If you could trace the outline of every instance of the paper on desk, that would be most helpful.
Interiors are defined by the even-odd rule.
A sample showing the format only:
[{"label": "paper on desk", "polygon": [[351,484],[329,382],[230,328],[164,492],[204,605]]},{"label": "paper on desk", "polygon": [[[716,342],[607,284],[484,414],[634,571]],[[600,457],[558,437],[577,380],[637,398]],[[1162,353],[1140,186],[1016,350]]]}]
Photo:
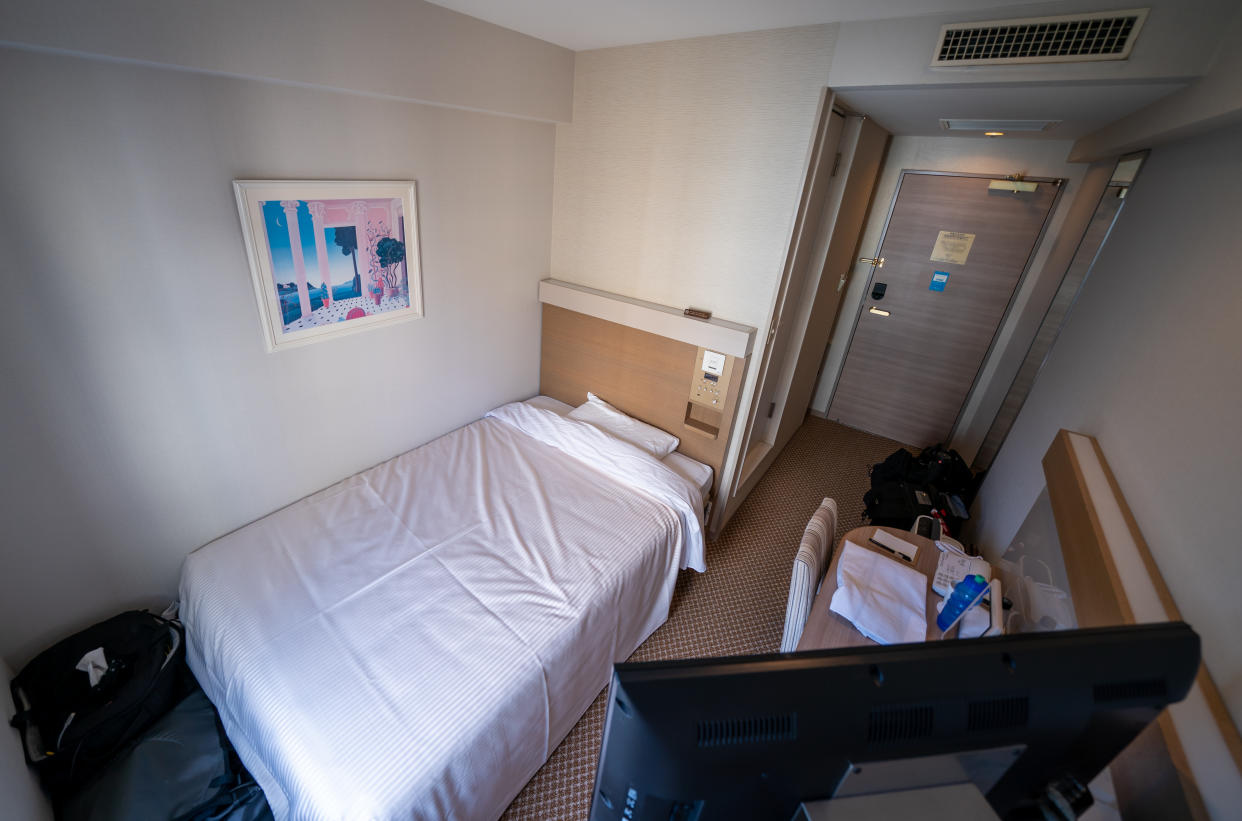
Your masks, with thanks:
[{"label": "paper on desk", "polygon": [[881,644],[924,642],[927,633],[926,608],[928,581],[925,575],[888,557],[846,541],[844,545],[837,572],[838,588],[831,598],[830,609],[849,620],[866,636]]}]

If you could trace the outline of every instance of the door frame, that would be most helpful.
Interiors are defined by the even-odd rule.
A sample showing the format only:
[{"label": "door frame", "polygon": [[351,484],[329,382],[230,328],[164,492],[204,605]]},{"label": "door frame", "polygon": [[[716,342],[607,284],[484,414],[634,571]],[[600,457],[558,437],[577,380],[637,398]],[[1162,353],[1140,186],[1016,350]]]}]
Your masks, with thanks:
[{"label": "door frame", "polygon": [[[800,253],[812,251],[821,228],[822,210],[826,202],[839,161],[839,148],[849,114],[835,104],[835,92],[825,88],[825,95],[817,122],[813,149],[799,203],[796,223],[771,309],[761,358],[743,432],[734,488],[745,482],[766,458],[776,437],[755,463],[748,461],[752,448],[764,443],[754,441],[759,428],[766,418],[761,416],[761,405],[766,389],[779,379],[786,357],[800,349],[802,338],[787,338],[782,359],[774,364],[775,345],[782,326],[791,320],[795,312],[791,301],[802,296],[802,288],[795,295],[791,287]],[[842,117],[842,125],[836,141],[829,145],[833,115]],[[812,261],[805,258],[803,288],[809,275],[819,276],[820,272],[811,270]]]},{"label": "door frame", "polygon": [[[998,336],[1013,312],[1016,297],[1028,278],[1034,260],[1044,240],[1065,188],[1066,179],[1057,177],[1030,177],[1022,175],[990,174],[914,169],[902,169],[887,212],[884,223],[873,257],[879,257],[886,238],[894,211],[907,175],[941,176],[997,180],[1005,180],[1018,175],[1022,181],[1052,184],[1056,190],[1034,242],[990,340],[951,427],[948,440],[951,444],[957,434],[962,418],[962,412],[979,386],[980,375],[996,350]],[[878,268],[873,265],[862,290],[862,294],[852,319],[841,364],[834,376],[825,411],[825,417],[831,419],[831,407],[864,309]]]},{"label": "door frame", "polygon": [[[777,352],[772,340],[776,320],[794,323],[778,368],[770,357],[763,363],[764,373],[759,375],[747,407],[747,414],[733,472],[727,484],[730,491],[723,509],[720,527],[742,503],[804,421],[831,335],[840,313],[840,303],[852,269],[850,261],[857,250],[891,135],[867,115],[832,105],[832,113],[844,118],[834,154],[828,152],[819,167],[822,199],[817,219],[799,222],[800,242],[808,243],[807,276],[795,294],[789,287],[793,272],[788,262],[796,252],[792,239],[765,345],[770,352]],[[766,380],[778,380],[775,393],[770,398],[779,412],[773,417],[767,417],[764,399]],[[824,117],[821,138],[827,135],[829,119]]]}]

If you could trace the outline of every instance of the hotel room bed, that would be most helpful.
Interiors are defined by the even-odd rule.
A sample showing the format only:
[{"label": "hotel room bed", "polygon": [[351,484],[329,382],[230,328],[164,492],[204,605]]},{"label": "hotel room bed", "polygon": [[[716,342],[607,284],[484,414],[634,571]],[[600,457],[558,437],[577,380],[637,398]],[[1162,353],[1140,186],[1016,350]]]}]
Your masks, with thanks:
[{"label": "hotel room bed", "polygon": [[676,458],[667,464],[591,425],[564,416],[567,405],[542,398],[503,406],[476,422],[284,508],[189,555],[180,591],[190,665],[215,706],[243,761],[261,784],[277,818],[493,818],[499,815],[583,713],[607,681],[612,663],[623,660],[665,619],[679,567],[703,570],[702,471]]}]

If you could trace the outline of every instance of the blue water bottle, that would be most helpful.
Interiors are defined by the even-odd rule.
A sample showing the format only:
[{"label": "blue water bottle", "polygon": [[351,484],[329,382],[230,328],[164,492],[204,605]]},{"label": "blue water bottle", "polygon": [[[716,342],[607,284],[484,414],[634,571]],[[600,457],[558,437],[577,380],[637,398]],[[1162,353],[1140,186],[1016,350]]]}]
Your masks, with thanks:
[{"label": "blue water bottle", "polygon": [[989,588],[989,582],[981,575],[973,574],[967,576],[956,585],[952,593],[945,603],[936,620],[937,627],[944,633],[951,629],[968,609],[979,601]]}]

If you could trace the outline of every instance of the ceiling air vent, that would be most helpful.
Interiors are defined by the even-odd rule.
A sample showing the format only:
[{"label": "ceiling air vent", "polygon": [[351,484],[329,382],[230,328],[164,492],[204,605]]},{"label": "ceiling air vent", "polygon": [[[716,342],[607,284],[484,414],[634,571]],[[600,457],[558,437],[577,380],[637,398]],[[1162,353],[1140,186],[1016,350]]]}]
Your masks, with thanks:
[{"label": "ceiling air vent", "polygon": [[995,21],[949,24],[942,27],[939,42],[932,61],[932,66],[962,66],[1117,60],[1127,59],[1146,18],[1149,9],[1128,10]]},{"label": "ceiling air vent", "polygon": [[941,118],[939,122],[942,129],[950,131],[957,131],[984,132],[991,131],[1014,132],[1041,132],[1050,130],[1060,124],[1061,120],[1011,120],[987,119]]}]

